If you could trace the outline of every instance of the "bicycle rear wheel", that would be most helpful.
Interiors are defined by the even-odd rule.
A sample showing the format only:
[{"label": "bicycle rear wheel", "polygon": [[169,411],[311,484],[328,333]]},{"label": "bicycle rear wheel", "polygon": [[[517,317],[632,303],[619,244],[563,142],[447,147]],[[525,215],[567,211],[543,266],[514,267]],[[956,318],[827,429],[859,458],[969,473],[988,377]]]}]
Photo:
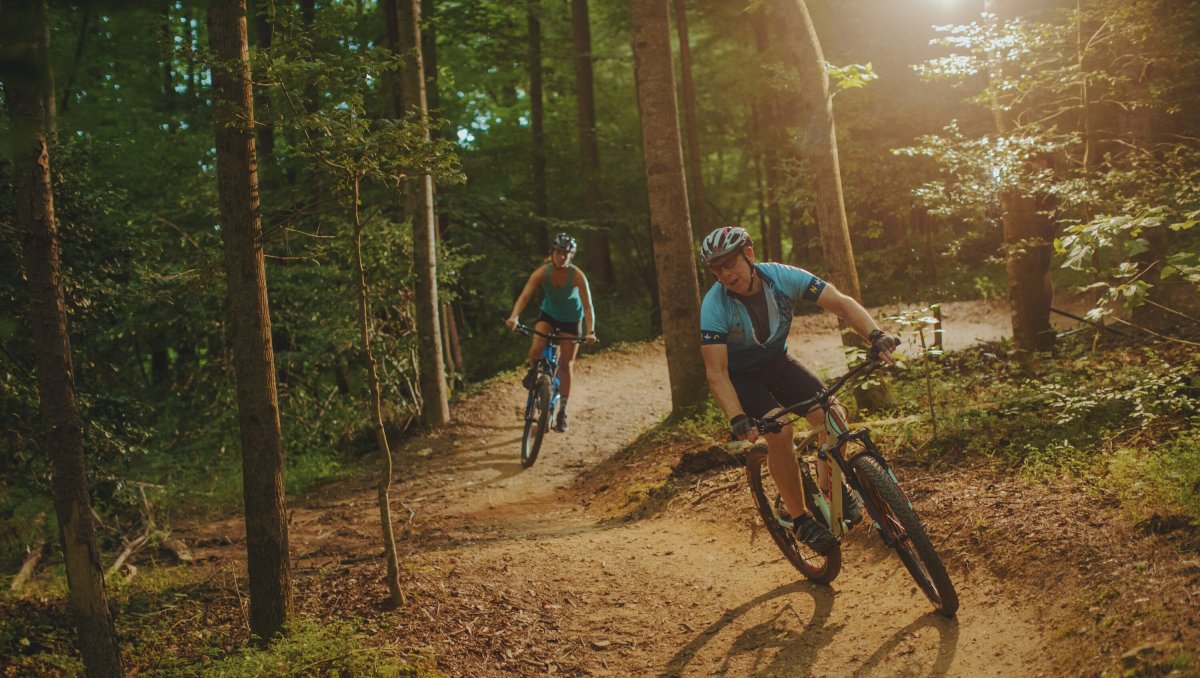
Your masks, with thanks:
[{"label": "bicycle rear wheel", "polygon": [[[817,583],[828,584],[839,574],[841,565],[840,547],[836,548],[827,555],[822,556],[796,539],[790,530],[778,522],[775,505],[783,506],[779,494],[769,473],[765,473],[766,450],[759,448],[750,451],[747,455],[746,468],[748,483],[757,508],[769,534],[791,564],[804,576]],[[810,497],[806,497],[806,503],[812,511],[814,504]]]},{"label": "bicycle rear wheel", "polygon": [[524,468],[528,468],[533,465],[537,458],[549,422],[550,392],[550,377],[544,373],[539,375],[533,390],[533,400],[531,411],[527,413],[521,447],[521,463]]},{"label": "bicycle rear wheel", "polygon": [[955,589],[915,510],[891,474],[873,457],[861,454],[851,462],[862,489],[862,498],[880,530],[885,542],[894,548],[911,575],[929,599],[944,616],[953,617],[958,609],[959,603]]}]

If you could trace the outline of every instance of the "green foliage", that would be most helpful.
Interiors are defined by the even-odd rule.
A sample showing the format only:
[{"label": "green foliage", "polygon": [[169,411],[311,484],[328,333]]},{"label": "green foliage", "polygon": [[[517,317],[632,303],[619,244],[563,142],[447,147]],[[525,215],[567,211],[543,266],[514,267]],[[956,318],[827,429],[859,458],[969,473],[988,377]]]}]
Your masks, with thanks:
[{"label": "green foliage", "polygon": [[1157,514],[1163,515],[1182,514],[1189,518],[1193,526],[1200,527],[1200,420],[1193,419],[1187,430],[1172,434],[1160,443],[1146,447],[1121,447],[1114,451],[1107,459],[1108,478],[1102,484],[1118,495],[1124,505],[1128,506],[1136,519],[1143,520]]},{"label": "green foliage", "polygon": [[[192,582],[193,569],[185,567],[171,568],[145,568],[133,582],[110,581],[110,600],[119,607],[116,617],[126,668],[138,668],[140,674],[162,676],[439,676],[432,660],[419,651],[401,650],[378,640],[352,622],[335,619],[298,618],[291,623],[286,633],[265,648],[245,644],[243,619],[236,591],[213,588],[211,581]],[[0,656],[5,657],[5,667],[21,675],[81,675],[84,669],[75,647],[75,635],[63,591],[42,591],[35,597],[0,596]]]},{"label": "green foliage", "polygon": [[850,64],[838,67],[826,61],[825,69],[836,92],[853,89],[862,89],[879,77],[875,72],[870,62],[863,64]]},{"label": "green foliage", "polygon": [[259,676],[305,676],[312,675],[335,676],[398,676],[413,677],[436,674],[415,668],[384,648],[370,644],[369,639],[349,622],[320,623],[313,621],[302,621],[292,626],[286,635],[272,643],[267,649],[244,648],[232,654],[196,665],[153,671],[154,676],[188,676],[198,674],[228,678],[251,678]]},{"label": "green foliage", "polygon": [[[933,399],[940,406],[936,436],[925,421],[899,432],[883,431],[908,454],[936,464],[962,457],[982,457],[1000,465],[1017,468],[1031,477],[1049,479],[1068,473],[1120,497],[1130,512],[1141,519],[1152,513],[1180,513],[1200,521],[1196,489],[1200,474],[1200,461],[1196,457],[1196,413],[1200,411],[1200,383],[1193,374],[1197,365],[1194,356],[1165,354],[1158,349],[1122,349],[1110,354],[1085,353],[1083,345],[1072,348],[1073,353],[1034,365],[1014,359],[1002,345],[945,355],[939,378],[933,381]],[[897,402],[907,403],[901,411],[916,413],[924,406],[928,385],[919,370],[896,372]]]},{"label": "green foliage", "polygon": [[1064,235],[1055,242],[1064,266],[1087,274],[1086,290],[1096,290],[1099,301],[1090,317],[1098,319],[1120,307],[1133,308],[1162,293],[1163,282],[1173,277],[1195,288],[1195,262],[1200,261],[1200,243],[1195,236],[1175,236],[1189,230],[1200,206],[1197,196],[1198,151],[1192,121],[1181,118],[1175,96],[1200,91],[1199,56],[1190,37],[1197,27],[1197,17],[1179,7],[1101,0],[1089,0],[1069,9],[1050,9],[1010,19],[985,14],[983,21],[939,28],[944,35],[936,42],[952,53],[925,62],[917,70],[928,80],[953,82],[973,93],[972,101],[993,115],[992,123],[965,128],[953,122],[942,135],[922,136],[920,144],[897,152],[933,159],[941,177],[927,182],[914,193],[932,212],[942,217],[998,221],[1001,193],[1039,198],[1046,214],[1064,227]]}]

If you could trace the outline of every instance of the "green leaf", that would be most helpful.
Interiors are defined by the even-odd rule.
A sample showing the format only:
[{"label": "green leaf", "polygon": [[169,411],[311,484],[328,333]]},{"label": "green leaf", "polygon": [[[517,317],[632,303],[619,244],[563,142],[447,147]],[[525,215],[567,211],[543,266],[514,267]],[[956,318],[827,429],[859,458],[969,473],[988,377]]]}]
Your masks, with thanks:
[{"label": "green leaf", "polygon": [[1141,238],[1137,238],[1127,242],[1125,246],[1126,253],[1130,256],[1135,256],[1149,250],[1149,244],[1147,240]]}]

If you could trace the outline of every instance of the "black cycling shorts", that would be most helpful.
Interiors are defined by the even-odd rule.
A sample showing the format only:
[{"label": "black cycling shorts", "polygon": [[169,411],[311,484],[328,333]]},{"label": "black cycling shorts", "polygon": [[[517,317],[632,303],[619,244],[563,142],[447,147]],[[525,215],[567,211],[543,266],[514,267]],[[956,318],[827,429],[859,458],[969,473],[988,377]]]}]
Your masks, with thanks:
[{"label": "black cycling shorts", "polygon": [[792,356],[783,353],[758,369],[744,372],[730,372],[730,378],[741,405],[747,415],[753,418],[761,418],[773,409],[790,406],[814,396],[823,386],[820,380]]},{"label": "black cycling shorts", "polygon": [[582,336],[582,329],[583,319],[581,318],[574,321],[561,321],[552,317],[542,310],[536,322],[546,321],[561,334],[577,336]]}]

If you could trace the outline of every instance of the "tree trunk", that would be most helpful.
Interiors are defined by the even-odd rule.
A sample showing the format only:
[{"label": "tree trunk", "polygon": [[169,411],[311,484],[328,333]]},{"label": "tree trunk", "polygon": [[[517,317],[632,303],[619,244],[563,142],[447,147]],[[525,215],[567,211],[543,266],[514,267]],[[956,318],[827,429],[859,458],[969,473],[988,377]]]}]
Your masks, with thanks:
[{"label": "tree trunk", "polygon": [[[426,84],[426,95],[427,113],[431,116],[441,116],[440,91],[438,85],[438,57],[435,13],[437,2],[433,0],[421,0],[420,4],[421,10],[420,18],[421,24],[421,52]],[[453,140],[444,127],[434,126],[431,130],[432,138],[448,139]]]},{"label": "tree trunk", "polygon": [[79,34],[75,48],[71,67],[68,72],[61,98],[61,103],[57,111],[66,114],[73,96],[72,92],[75,78],[79,70],[84,50],[90,30],[91,4],[82,7]]},{"label": "tree trunk", "polygon": [[458,322],[454,312],[454,304],[448,303],[444,308],[448,320],[447,327],[449,337],[450,353],[452,364],[457,372],[460,383],[465,384],[467,382],[464,358],[463,358],[459,336],[458,326]]},{"label": "tree trunk", "polygon": [[544,131],[543,82],[542,76],[540,10],[540,0],[530,0],[527,6],[527,15],[529,39],[530,97],[531,113],[533,205],[535,219],[534,230],[536,242],[539,252],[548,252],[550,248],[550,238],[547,228],[548,204],[546,178],[546,163]]},{"label": "tree trunk", "polygon": [[[1051,240],[1043,238],[1042,229],[1038,223],[1035,199],[1022,195],[1016,188],[1008,188],[1001,191],[1002,223],[1014,343],[1018,349],[1039,351],[1052,349],[1056,337],[1049,318],[1052,290],[1049,274]],[[993,84],[997,77],[997,67],[994,61],[989,66],[989,91],[995,128],[998,136],[1007,135],[1008,127]],[[995,21],[994,0],[985,0],[985,12]]]},{"label": "tree trunk", "polygon": [[390,508],[390,490],[393,472],[393,462],[383,417],[381,388],[370,340],[371,330],[368,309],[368,287],[362,256],[361,240],[362,226],[359,209],[359,182],[357,178],[351,178],[353,232],[359,311],[360,338],[365,358],[372,399],[371,414],[375,428],[377,445],[380,451],[382,464],[377,494],[387,570],[386,580],[389,591],[389,602],[392,608],[398,608],[407,602],[399,581],[399,566]]},{"label": "tree trunk", "polygon": [[1020,349],[1043,351],[1053,348],[1055,333],[1049,322],[1052,292],[1049,270],[1051,254],[1051,239],[1045,231],[1044,219],[1039,218],[1034,198],[1010,191],[1003,201],[1003,235],[1007,252],[1006,261],[1014,343]]},{"label": "tree trunk", "polygon": [[[754,120],[755,136],[754,145],[762,150],[766,189],[767,212],[762,234],[763,259],[771,261],[782,261],[782,232],[783,212],[780,202],[783,186],[781,163],[783,158],[784,138],[782,125],[780,95],[774,84],[767,79],[764,68],[759,70],[758,102],[754,108],[758,115]],[[749,14],[760,62],[774,61],[769,52],[769,8],[761,5]],[[793,252],[797,246],[793,242]]]},{"label": "tree trunk", "polygon": [[657,284],[672,396],[672,415],[676,416],[707,398],[707,392],[703,364],[699,357],[699,293],[692,233],[688,208],[671,53],[668,0],[634,0],[632,4],[632,39],[637,97],[642,126],[643,150],[650,210],[651,233],[658,274]]},{"label": "tree trunk", "polygon": [[[419,377],[422,407],[422,421],[427,428],[445,425],[450,419],[439,315],[436,251],[436,223],[433,200],[433,184],[431,175],[423,175],[408,183],[406,206],[413,228],[416,322],[419,341]],[[410,112],[425,124],[428,112],[423,60],[421,52],[420,0],[385,0],[390,47],[397,53],[405,55],[401,75],[401,85],[395,96],[397,118]]]},{"label": "tree trunk", "polygon": [[213,114],[216,142],[218,191],[233,348],[243,466],[243,495],[245,504],[250,602],[250,631],[265,642],[278,634],[293,615],[293,601],[285,510],[283,455],[261,229],[253,121],[254,111],[248,54],[245,0],[214,0],[209,4],[207,21],[210,47],[222,66],[213,69]]},{"label": "tree trunk", "polygon": [[[265,86],[265,74],[259,72],[255,79],[259,84],[255,93],[255,102],[258,108],[256,131],[257,137],[257,157],[264,166],[270,165],[273,159],[275,140],[271,101]],[[254,20],[257,47],[260,52],[271,51],[274,35],[274,17],[272,13],[273,3],[258,0],[255,7]]]},{"label": "tree trunk", "polygon": [[[772,0],[772,19],[781,34],[793,37],[782,44],[785,59],[796,76],[804,110],[796,125],[803,133],[803,153],[809,162],[815,197],[815,209],[824,258],[829,278],[839,290],[861,301],[861,291],[853,255],[844,205],[831,96],[821,47],[805,3],[801,0]],[[886,388],[878,386],[866,390],[856,389],[855,395],[860,407],[875,410],[891,404]],[[839,321],[843,345],[863,347],[865,343],[843,321]]]},{"label": "tree trunk", "polygon": [[703,235],[709,231],[707,200],[703,177],[702,153],[700,148],[699,129],[695,87],[694,87],[685,0],[673,0],[674,9],[679,46],[681,81],[688,156],[687,168],[688,190],[689,190],[693,232]]},{"label": "tree trunk", "polygon": [[30,295],[29,323],[36,356],[37,382],[43,429],[43,444],[51,465],[51,486],[67,574],[70,608],[78,631],[80,648],[87,674],[97,676],[122,676],[121,660],[112,614],[109,610],[92,515],[84,455],[82,425],[75,391],[66,308],[62,289],[60,249],[51,183],[51,166],[47,138],[50,90],[46,4],[42,1],[20,3],[6,2],[0,5],[0,25],[7,58],[14,67],[3,84],[12,123],[12,157],[16,188],[16,227],[22,235],[23,262]]},{"label": "tree trunk", "polygon": [[607,284],[613,284],[615,280],[606,221],[602,212],[600,185],[599,155],[596,122],[588,0],[572,0],[572,19],[578,110],[579,136],[582,166],[580,180],[583,185],[586,216],[596,230],[588,232],[585,236],[586,247],[585,254],[594,280],[598,279]]}]

